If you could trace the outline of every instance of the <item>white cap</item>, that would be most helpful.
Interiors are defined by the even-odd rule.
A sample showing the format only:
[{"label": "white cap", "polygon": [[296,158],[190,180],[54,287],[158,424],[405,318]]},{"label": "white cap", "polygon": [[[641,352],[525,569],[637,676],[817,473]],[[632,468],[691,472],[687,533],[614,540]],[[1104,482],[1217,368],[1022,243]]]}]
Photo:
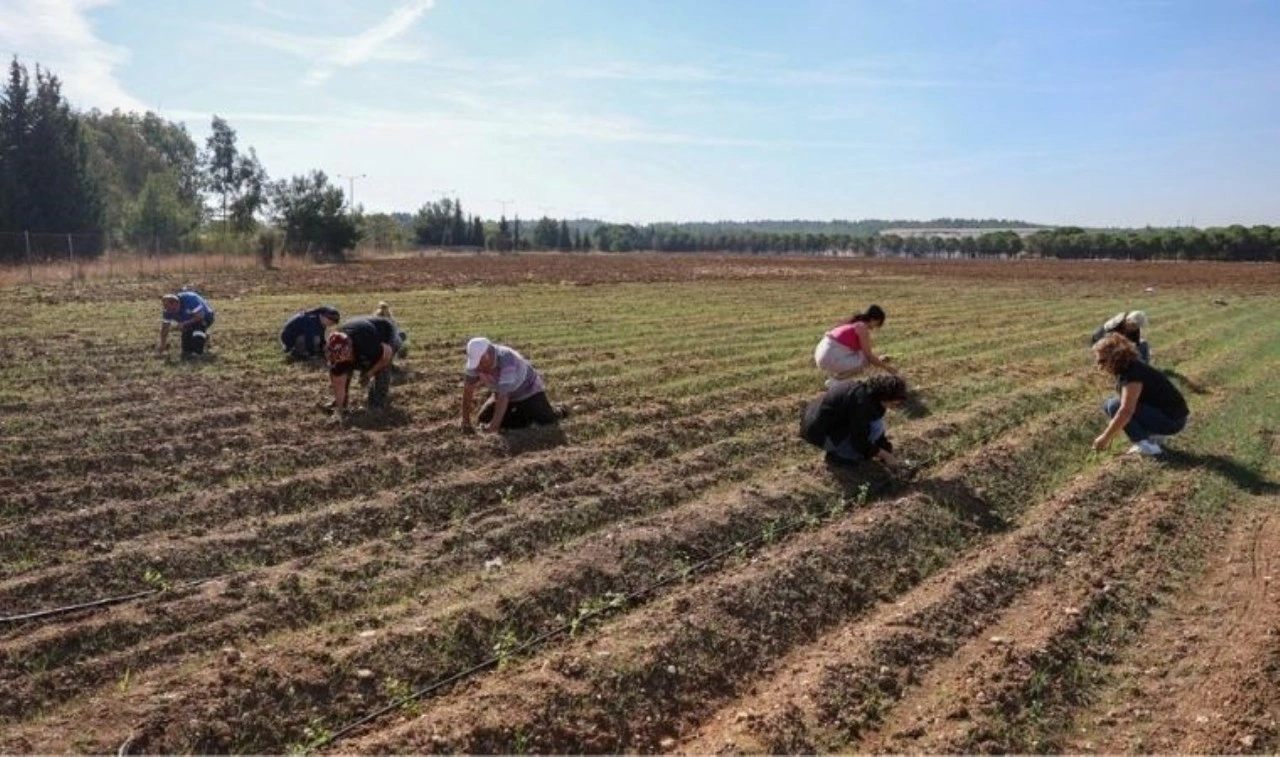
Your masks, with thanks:
[{"label": "white cap", "polygon": [[481,360],[492,346],[491,341],[483,337],[474,337],[468,341],[466,349],[466,357],[465,370],[469,371],[473,371],[477,369]]}]

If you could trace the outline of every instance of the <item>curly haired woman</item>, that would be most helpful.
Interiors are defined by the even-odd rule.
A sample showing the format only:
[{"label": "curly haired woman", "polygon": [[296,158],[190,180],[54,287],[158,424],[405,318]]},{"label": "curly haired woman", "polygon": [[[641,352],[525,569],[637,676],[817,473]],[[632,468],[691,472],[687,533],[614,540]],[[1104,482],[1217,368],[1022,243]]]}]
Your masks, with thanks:
[{"label": "curly haired woman", "polygon": [[1150,456],[1160,455],[1163,451],[1160,444],[1164,437],[1178,433],[1185,427],[1189,414],[1185,398],[1165,375],[1142,361],[1137,346],[1123,334],[1114,333],[1105,337],[1094,345],[1095,362],[1098,368],[1116,379],[1119,396],[1110,398],[1103,405],[1104,411],[1111,419],[1104,431],[1093,441],[1094,450],[1105,450],[1122,429],[1134,444],[1128,452]]}]

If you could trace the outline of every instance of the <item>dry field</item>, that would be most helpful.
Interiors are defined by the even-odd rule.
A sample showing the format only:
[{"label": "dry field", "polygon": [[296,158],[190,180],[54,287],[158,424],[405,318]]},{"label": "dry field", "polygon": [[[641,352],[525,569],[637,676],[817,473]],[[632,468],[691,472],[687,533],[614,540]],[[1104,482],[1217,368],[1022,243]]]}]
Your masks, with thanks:
[{"label": "dry field", "polygon": [[[1043,751],[1277,752],[1280,730],[1280,266],[1039,262],[903,262],[823,259],[536,255],[505,257],[442,256],[274,272],[246,271],[193,280],[219,311],[209,360],[191,366],[152,357],[160,293],[184,282],[166,276],[0,290],[0,752],[482,752]],[[810,352],[825,326],[874,301],[889,311],[877,345],[896,357],[918,400],[889,419],[890,433],[914,472],[895,478],[872,469],[835,477],[797,436],[799,409],[822,388]],[[337,420],[318,411],[328,383],[323,371],[280,361],[274,335],[292,310],[335,301],[346,316],[369,311],[387,298],[412,339],[386,413]],[[1091,368],[1086,335],[1113,312],[1146,309],[1155,361],[1188,395],[1194,419],[1160,462],[1089,452],[1110,386]],[[575,407],[560,430],[468,437],[456,427],[463,342],[476,333],[516,346],[544,372],[552,400]]]}]

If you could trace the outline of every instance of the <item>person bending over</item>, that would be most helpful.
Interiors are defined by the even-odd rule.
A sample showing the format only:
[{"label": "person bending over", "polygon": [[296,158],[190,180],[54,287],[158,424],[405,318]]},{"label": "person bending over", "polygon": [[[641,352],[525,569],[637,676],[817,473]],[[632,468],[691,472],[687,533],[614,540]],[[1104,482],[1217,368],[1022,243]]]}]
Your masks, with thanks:
[{"label": "person bending over", "polygon": [[875,366],[891,373],[897,373],[894,368],[874,352],[871,332],[883,326],[886,315],[881,307],[873,304],[864,312],[855,314],[846,322],[838,325],[826,332],[815,348],[814,357],[815,363],[819,369],[829,374],[828,385],[840,380],[846,380],[861,372],[869,366]]},{"label": "person bending over", "polygon": [[214,311],[200,295],[193,291],[185,290],[179,292],[162,295],[162,317],[156,354],[165,354],[169,348],[168,337],[170,329],[175,325],[181,330],[181,358],[186,359],[204,354],[208,338],[208,330],[213,324],[215,315]]},{"label": "person bending over", "polygon": [[1095,363],[1100,370],[1115,378],[1119,396],[1108,398],[1102,408],[1110,420],[1103,432],[1092,442],[1093,449],[1101,451],[1107,448],[1122,429],[1133,443],[1128,453],[1154,456],[1162,454],[1161,442],[1167,437],[1184,430],[1190,412],[1184,397],[1164,374],[1142,361],[1137,346],[1123,334],[1115,333],[1105,337],[1094,346]]},{"label": "person bending over", "polygon": [[333,398],[331,407],[340,411],[347,409],[351,376],[356,370],[360,370],[362,384],[373,380],[368,391],[367,406],[370,410],[386,408],[389,400],[390,370],[393,359],[399,347],[395,329],[390,321],[376,317],[353,318],[340,326],[329,335],[326,342],[326,358],[329,365]]},{"label": "person bending over", "polygon": [[327,329],[335,328],[341,319],[339,311],[334,306],[326,305],[309,310],[296,312],[285,324],[280,335],[280,342],[287,359],[302,360],[323,356]]},{"label": "person bending over", "polygon": [[901,406],[908,398],[906,383],[901,377],[891,374],[879,374],[858,382],[834,381],[821,396],[811,402],[804,411],[801,419],[800,434],[805,441],[825,451],[827,464],[842,467],[852,467],[864,460],[874,460],[886,466],[894,466],[897,461],[892,453],[893,447],[886,432],[885,417],[887,408]]},{"label": "person bending over", "polygon": [[480,410],[477,419],[486,432],[495,432],[501,429],[523,428],[533,424],[544,425],[556,424],[565,416],[565,412],[552,406],[548,400],[541,377],[535,368],[517,351],[509,347],[494,343],[483,337],[475,337],[467,342],[461,410],[461,424],[464,431],[473,431],[471,412],[477,386],[483,386],[492,392]]}]

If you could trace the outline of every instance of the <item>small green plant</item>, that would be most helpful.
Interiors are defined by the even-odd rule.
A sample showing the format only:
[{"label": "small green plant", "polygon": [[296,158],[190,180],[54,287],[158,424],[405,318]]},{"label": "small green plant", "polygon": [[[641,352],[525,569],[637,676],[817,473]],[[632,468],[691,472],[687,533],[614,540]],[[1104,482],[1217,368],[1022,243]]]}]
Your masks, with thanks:
[{"label": "small green plant", "polygon": [[622,593],[609,592],[601,596],[590,598],[580,604],[576,615],[570,623],[570,635],[575,637],[583,627],[586,621],[596,616],[622,607],[625,603],[626,599]]},{"label": "small green plant", "polygon": [[131,683],[131,669],[126,668],[125,672],[117,683],[116,686],[117,691],[122,694],[127,692],[129,690]]},{"label": "small green plant", "polygon": [[497,661],[498,669],[501,670],[507,666],[513,657],[516,649],[520,643],[514,629],[507,627],[499,634],[498,638],[493,645],[493,651]]},{"label": "small green plant", "polygon": [[505,508],[511,507],[516,501],[515,485],[509,485],[498,490],[501,504]]},{"label": "small green plant", "polygon": [[318,719],[313,719],[303,730],[304,741],[290,744],[287,748],[287,753],[291,755],[305,755],[328,743],[332,737],[332,731],[324,727]]},{"label": "small green plant", "polygon": [[169,588],[169,582],[160,570],[153,568],[147,568],[144,572],[142,578],[143,582],[152,589],[158,591],[167,591]]}]

